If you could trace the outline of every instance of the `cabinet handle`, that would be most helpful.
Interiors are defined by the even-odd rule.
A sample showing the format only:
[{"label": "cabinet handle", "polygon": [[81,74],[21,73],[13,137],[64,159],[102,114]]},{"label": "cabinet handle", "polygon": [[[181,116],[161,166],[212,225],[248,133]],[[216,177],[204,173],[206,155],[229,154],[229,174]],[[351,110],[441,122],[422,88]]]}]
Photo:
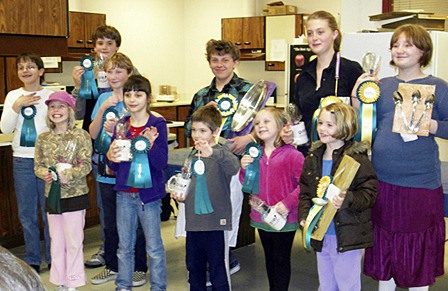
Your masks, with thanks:
[{"label": "cabinet handle", "polygon": [[245,45],[250,45],[252,43],[250,42],[244,42]]},{"label": "cabinet handle", "polygon": [[275,66],[275,64],[273,63],[268,63],[267,66]]},{"label": "cabinet handle", "polygon": [[241,42],[235,42],[235,46],[236,44],[237,46],[241,45]]},{"label": "cabinet handle", "polygon": [[93,40],[90,39],[88,40],[87,41],[88,44],[93,44]]},{"label": "cabinet handle", "polygon": [[85,42],[82,40],[77,40],[76,42],[81,44]]}]

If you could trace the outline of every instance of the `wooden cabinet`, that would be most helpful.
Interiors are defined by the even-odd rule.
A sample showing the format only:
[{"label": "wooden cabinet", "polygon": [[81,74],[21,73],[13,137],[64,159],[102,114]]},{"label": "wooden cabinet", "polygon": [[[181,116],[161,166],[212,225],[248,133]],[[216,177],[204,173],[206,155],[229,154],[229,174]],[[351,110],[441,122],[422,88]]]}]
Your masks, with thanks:
[{"label": "wooden cabinet", "polygon": [[7,1],[0,1],[0,56],[16,56],[20,53],[24,52],[31,51],[41,56],[58,55],[65,55],[67,51],[68,21],[68,0],[9,0]]},{"label": "wooden cabinet", "polygon": [[[306,15],[302,14],[298,14],[294,15],[266,16],[266,64],[265,69],[268,71],[285,71],[285,59],[287,50],[284,46],[292,44],[294,39],[305,33],[306,29],[305,24]],[[285,54],[281,54],[284,47]]]},{"label": "wooden cabinet", "polygon": [[68,34],[67,24],[68,8],[68,0],[35,0],[31,1],[27,0],[11,0],[7,1],[1,1],[0,12],[1,10],[0,25],[0,33],[6,34],[36,35],[41,36],[55,36],[66,37]]},{"label": "wooden cabinet", "polygon": [[222,39],[232,41],[241,51],[241,60],[256,60],[263,59],[264,55],[265,41],[265,16],[258,16],[256,17],[225,18],[221,20],[222,28]]},{"label": "wooden cabinet", "polygon": [[19,88],[23,85],[17,75],[16,57],[0,57],[0,104],[4,104],[6,96],[9,91]]},{"label": "wooden cabinet", "polygon": [[69,13],[70,24],[70,28],[68,42],[68,48],[74,48],[89,49],[93,48],[92,33],[96,30],[98,26],[105,25],[106,21],[106,16],[105,14],[74,12]]}]

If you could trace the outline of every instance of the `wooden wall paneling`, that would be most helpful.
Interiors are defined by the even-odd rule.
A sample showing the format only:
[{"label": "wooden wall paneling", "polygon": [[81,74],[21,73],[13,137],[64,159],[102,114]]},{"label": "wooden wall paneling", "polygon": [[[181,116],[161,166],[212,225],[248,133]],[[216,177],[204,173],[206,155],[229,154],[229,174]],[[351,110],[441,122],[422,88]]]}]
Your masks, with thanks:
[{"label": "wooden wall paneling", "polygon": [[6,57],[5,60],[6,83],[6,88],[7,92],[22,87],[22,83],[19,78],[17,74],[16,57]]},{"label": "wooden wall paneling", "polygon": [[5,63],[5,59],[4,57],[0,57],[0,104],[4,104],[6,95],[7,94],[6,89],[6,80]]}]

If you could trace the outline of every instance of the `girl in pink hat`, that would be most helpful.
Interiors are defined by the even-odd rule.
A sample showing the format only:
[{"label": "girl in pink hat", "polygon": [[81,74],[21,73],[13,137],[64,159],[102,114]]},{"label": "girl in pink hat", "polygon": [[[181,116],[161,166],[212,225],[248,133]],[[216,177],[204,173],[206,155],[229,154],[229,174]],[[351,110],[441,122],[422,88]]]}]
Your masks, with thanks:
[{"label": "girl in pink hat", "polygon": [[83,247],[85,218],[86,208],[90,207],[86,177],[91,170],[91,161],[92,149],[90,136],[85,130],[75,127],[75,102],[73,97],[65,91],[52,93],[45,103],[48,107],[47,124],[50,130],[39,135],[36,141],[35,160],[34,170],[36,175],[45,181],[45,190],[46,200],[45,207],[48,214],[49,230],[52,243],[51,247],[52,265],[50,272],[50,282],[58,286],[57,290],[79,290],[76,288],[86,284],[86,279],[83,260]]}]

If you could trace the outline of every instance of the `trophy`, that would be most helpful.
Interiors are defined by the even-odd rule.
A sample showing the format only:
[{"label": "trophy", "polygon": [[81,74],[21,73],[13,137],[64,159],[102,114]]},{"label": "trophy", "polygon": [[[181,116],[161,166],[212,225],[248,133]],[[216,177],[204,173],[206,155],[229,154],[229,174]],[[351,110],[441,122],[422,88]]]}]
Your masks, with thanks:
[{"label": "trophy", "polygon": [[77,145],[75,140],[68,140],[66,145],[65,146],[64,151],[64,155],[58,158],[58,162],[55,166],[56,171],[59,173],[67,169],[71,169],[76,156],[77,149]]},{"label": "trophy", "polygon": [[109,88],[110,86],[107,80],[105,69],[104,64],[105,66],[106,57],[102,54],[101,53],[96,55],[95,62],[96,75],[98,83],[98,88]]},{"label": "trophy", "polygon": [[[366,140],[372,143],[375,137],[376,129],[376,102],[380,97],[381,93],[378,84],[374,81],[368,80],[361,83],[356,90],[356,96],[360,103],[359,108],[360,115],[359,122],[359,130],[355,137],[356,141]],[[374,52],[369,51],[364,54],[362,62],[362,66],[365,72],[366,72],[375,77],[380,69],[381,57],[376,55]]]},{"label": "trophy", "polygon": [[392,96],[395,104],[395,112],[392,131],[401,134],[406,141],[415,140],[415,135],[424,136],[428,136],[431,116],[435,100],[435,85],[424,85],[416,84],[400,83],[397,91],[394,92]]},{"label": "trophy", "polygon": [[127,139],[126,135],[129,129],[126,123],[121,121],[119,121],[116,125],[116,139],[115,141],[116,145],[120,147],[120,155],[117,160],[124,161],[128,161],[132,160],[131,144],[131,140]]},{"label": "trophy", "polygon": [[269,225],[274,229],[278,231],[280,231],[285,225],[287,221],[286,216],[283,216],[278,213],[275,208],[267,205],[266,202],[261,199],[256,195],[251,195],[251,197],[249,203],[253,209],[254,209],[260,213],[261,213],[264,222],[265,222]]},{"label": "trophy", "polygon": [[292,103],[289,103],[285,109],[285,111],[290,118],[291,124],[290,129],[292,130],[293,134],[293,139],[294,137],[293,143],[297,145],[303,145],[308,143],[309,141],[306,130],[305,125],[303,121],[301,121],[302,116],[296,104]]},{"label": "trophy", "polygon": [[381,58],[381,56],[377,56],[374,52],[369,51],[364,54],[362,62],[362,66],[365,72],[366,72],[372,75],[376,76],[380,68]]}]

